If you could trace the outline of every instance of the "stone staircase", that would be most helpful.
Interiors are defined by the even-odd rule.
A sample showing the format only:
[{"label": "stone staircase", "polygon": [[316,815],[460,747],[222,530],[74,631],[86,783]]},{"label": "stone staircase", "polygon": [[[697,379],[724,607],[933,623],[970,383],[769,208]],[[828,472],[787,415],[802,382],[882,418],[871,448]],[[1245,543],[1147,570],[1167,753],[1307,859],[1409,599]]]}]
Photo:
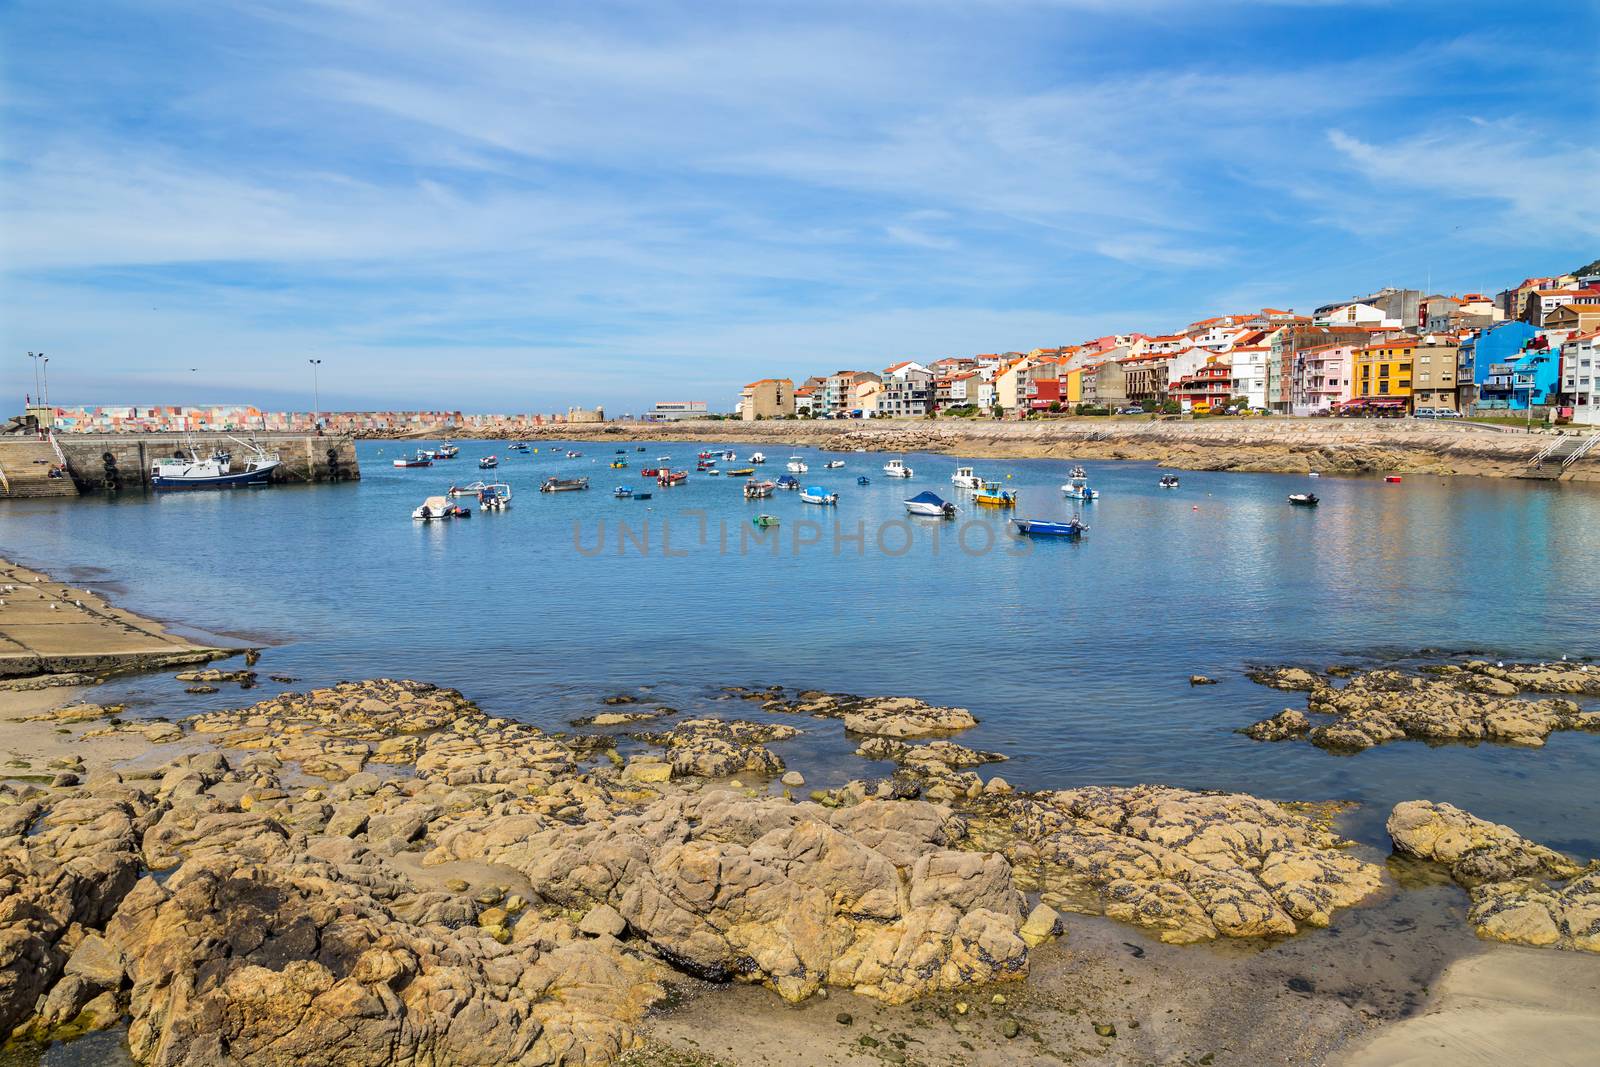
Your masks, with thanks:
[{"label": "stone staircase", "polygon": [[[79,496],[78,490],[72,478],[66,474],[64,460],[52,441],[29,436],[0,437],[0,499],[20,499]],[[52,468],[62,468],[62,477],[49,477]]]},{"label": "stone staircase", "polygon": [[1600,435],[1564,435],[1539,453],[1522,474],[1522,478],[1553,480],[1559,479],[1570,466],[1587,454],[1600,439]]}]

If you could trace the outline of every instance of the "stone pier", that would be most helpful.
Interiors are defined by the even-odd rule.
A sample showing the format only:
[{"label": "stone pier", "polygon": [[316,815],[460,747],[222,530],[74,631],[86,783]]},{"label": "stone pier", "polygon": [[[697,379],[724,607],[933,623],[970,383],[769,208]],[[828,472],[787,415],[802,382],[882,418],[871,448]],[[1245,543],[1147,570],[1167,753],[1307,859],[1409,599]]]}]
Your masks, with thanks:
[{"label": "stone pier", "polygon": [[283,464],[272,474],[274,484],[355,480],[361,477],[353,439],[348,435],[319,435],[300,433],[268,433],[240,434],[237,439],[222,433],[197,433],[191,436],[171,433],[140,434],[59,434],[56,439],[67,461],[68,471],[81,491],[148,487],[150,467],[155,460],[185,454],[183,450],[190,444],[204,456],[223,448],[238,457],[244,453],[238,439],[250,440],[278,454]]}]

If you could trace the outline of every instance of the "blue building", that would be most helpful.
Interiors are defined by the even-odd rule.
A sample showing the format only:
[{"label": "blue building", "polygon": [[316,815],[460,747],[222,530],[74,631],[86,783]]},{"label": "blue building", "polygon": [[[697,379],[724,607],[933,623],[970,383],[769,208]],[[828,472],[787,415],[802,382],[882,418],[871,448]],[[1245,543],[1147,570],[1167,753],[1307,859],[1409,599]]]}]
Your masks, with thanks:
[{"label": "blue building", "polygon": [[[1531,384],[1536,404],[1545,402],[1536,398],[1540,392],[1539,383],[1544,381],[1543,393],[1555,390],[1560,361],[1553,358],[1537,364],[1532,362],[1520,372],[1514,367],[1521,359],[1524,347],[1539,333],[1536,327],[1521,321],[1508,321],[1488,327],[1463,340],[1459,349],[1457,381],[1461,387],[1472,386],[1473,395],[1464,399],[1464,408],[1474,403],[1482,407],[1506,407],[1521,409],[1526,408]],[[1517,373],[1532,374],[1530,383],[1518,385]]]}]

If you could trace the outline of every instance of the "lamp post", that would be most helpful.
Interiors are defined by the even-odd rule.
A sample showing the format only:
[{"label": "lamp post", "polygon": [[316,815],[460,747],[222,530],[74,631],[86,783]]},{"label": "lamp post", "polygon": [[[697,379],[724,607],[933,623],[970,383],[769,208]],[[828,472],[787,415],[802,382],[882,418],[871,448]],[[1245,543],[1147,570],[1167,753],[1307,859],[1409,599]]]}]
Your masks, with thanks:
[{"label": "lamp post", "polygon": [[28,351],[27,356],[33,361],[35,378],[35,388],[33,392],[34,402],[42,405],[43,401],[41,389],[41,361],[46,358],[44,353]]},{"label": "lamp post", "polygon": [[43,403],[47,406],[49,405],[48,392],[48,367],[49,357],[41,353],[41,359],[43,376],[42,380],[43,398]]},{"label": "lamp post", "polygon": [[317,358],[307,359],[313,370],[314,392],[314,401],[315,409],[313,415],[313,429],[319,421],[320,407],[319,367],[324,360]]}]

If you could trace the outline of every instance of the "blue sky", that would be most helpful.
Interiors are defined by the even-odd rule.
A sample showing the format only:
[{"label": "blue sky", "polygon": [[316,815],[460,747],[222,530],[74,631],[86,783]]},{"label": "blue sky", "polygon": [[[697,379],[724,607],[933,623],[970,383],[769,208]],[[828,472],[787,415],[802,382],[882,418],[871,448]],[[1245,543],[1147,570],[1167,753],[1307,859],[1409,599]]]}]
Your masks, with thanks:
[{"label": "blue sky", "polygon": [[310,408],[309,357],[322,358],[322,406],[553,410],[575,403],[635,411],[658,399],[704,399],[721,408],[751,379],[1072,342],[1110,331],[1166,329],[1208,314],[1268,306],[1302,308],[1386,284],[1491,292],[1530,274],[1570,269],[1600,255],[1600,138],[1590,94],[1600,53],[1596,5],[1080,0],[565,3],[243,0],[0,0],[0,274],[6,395],[32,387],[25,349],[48,351],[56,403],[248,402]]}]

